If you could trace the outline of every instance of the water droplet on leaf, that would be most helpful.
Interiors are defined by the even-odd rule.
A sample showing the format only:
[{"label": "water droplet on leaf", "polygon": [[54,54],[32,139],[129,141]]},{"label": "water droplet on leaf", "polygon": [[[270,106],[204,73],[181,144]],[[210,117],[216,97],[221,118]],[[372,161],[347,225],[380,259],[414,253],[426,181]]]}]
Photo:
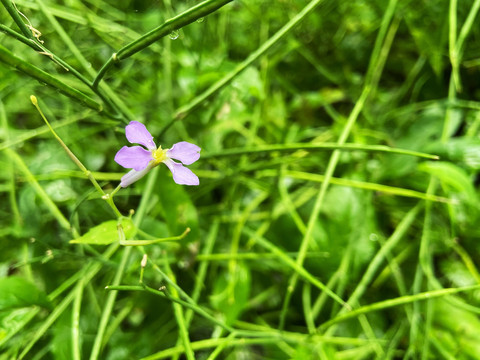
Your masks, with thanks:
[{"label": "water droplet on leaf", "polygon": [[169,35],[169,38],[172,40],[176,40],[179,36],[179,31],[177,30],[172,31]]}]

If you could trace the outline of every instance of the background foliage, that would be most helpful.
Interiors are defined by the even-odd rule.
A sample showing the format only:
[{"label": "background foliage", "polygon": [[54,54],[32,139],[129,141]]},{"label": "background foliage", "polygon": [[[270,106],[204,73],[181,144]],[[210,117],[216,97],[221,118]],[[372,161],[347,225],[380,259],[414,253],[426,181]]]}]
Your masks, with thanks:
[{"label": "background foliage", "polygon": [[[181,359],[386,359],[476,359],[480,353],[478,246],[479,232],[478,171],[480,167],[480,49],[479,4],[478,0],[432,0],[274,1],[236,0],[170,33],[110,67],[97,88],[90,83],[112,54],[171,18],[199,4],[193,1],[81,1],[15,0],[22,22],[40,31],[45,51],[39,52],[38,41],[23,32],[6,9],[13,3],[2,0],[0,47],[0,359]],[[32,93],[38,98],[42,110],[64,143],[82,162],[107,194],[114,190],[123,173],[112,157],[125,142],[124,127],[130,120],[142,121],[165,149],[182,139],[202,146],[202,157],[192,168],[200,178],[200,187],[176,186],[163,165],[113,198],[122,215],[133,216],[126,235],[141,240],[178,236],[189,226],[191,233],[179,240],[132,247],[119,245],[115,213],[60,146],[29,99]],[[441,156],[439,160],[389,152],[392,147]],[[86,239],[90,244],[68,243],[95,228],[103,233]],[[89,99],[63,95],[69,89],[77,89]],[[58,80],[56,84],[40,79],[40,69]],[[344,143],[356,143],[356,150],[338,151]],[[144,270],[140,264],[144,254],[149,256]],[[310,147],[330,143],[330,149]],[[373,152],[370,145],[387,145]]]}]

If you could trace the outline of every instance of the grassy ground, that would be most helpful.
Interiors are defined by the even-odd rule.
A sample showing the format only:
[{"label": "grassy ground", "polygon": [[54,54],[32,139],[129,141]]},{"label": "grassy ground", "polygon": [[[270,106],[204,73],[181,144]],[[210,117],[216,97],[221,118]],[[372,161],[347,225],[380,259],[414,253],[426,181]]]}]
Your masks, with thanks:
[{"label": "grassy ground", "polygon": [[[446,0],[259,1],[255,0],[161,1],[103,1],[1,0],[0,21],[0,359],[479,359],[480,308],[478,171],[480,167],[480,39],[479,0]],[[163,149],[185,140],[202,147],[200,160],[190,166],[200,179],[200,186],[178,186],[163,163],[139,181],[119,191],[117,187],[126,170],[113,161],[117,150],[128,144],[124,130],[131,119],[143,122]]]}]

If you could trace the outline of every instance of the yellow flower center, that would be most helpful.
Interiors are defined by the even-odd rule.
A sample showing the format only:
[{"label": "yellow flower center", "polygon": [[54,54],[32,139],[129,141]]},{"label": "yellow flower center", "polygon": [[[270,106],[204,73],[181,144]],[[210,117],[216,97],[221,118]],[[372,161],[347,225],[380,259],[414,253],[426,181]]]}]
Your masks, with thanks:
[{"label": "yellow flower center", "polygon": [[155,166],[157,165],[168,158],[166,154],[168,149],[163,150],[160,145],[157,149],[152,151],[153,161]]}]

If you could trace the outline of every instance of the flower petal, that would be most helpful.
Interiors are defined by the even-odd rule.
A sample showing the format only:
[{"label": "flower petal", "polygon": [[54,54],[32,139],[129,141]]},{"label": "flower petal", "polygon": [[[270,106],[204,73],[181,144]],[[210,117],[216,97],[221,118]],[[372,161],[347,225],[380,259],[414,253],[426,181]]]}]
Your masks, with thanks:
[{"label": "flower petal", "polygon": [[130,185],[140,179],[144,176],[150,171],[152,167],[148,166],[146,168],[140,171],[132,170],[130,171],[121,178],[120,186],[124,188]]},{"label": "flower petal", "polygon": [[132,168],[137,171],[145,169],[151,160],[154,160],[151,152],[146,150],[140,146],[136,146],[130,147],[124,146],[119,150],[115,156],[114,160],[120,165],[126,168]]},{"label": "flower petal", "polygon": [[169,159],[164,162],[168,168],[169,168],[173,175],[173,179],[177,184],[186,185],[199,185],[199,180],[197,176],[189,169],[185,167],[181,164]]},{"label": "flower petal", "polygon": [[152,136],[146,128],[145,125],[137,121],[132,121],[126,126],[125,131],[127,140],[131,143],[135,143],[140,144],[144,146],[150,150],[155,150],[156,146],[153,140]]},{"label": "flower petal", "polygon": [[192,144],[188,142],[183,141],[177,143],[172,146],[172,148],[167,151],[167,157],[175,159],[181,161],[183,164],[188,165],[192,164],[200,158],[200,153],[201,148],[196,145]]}]

